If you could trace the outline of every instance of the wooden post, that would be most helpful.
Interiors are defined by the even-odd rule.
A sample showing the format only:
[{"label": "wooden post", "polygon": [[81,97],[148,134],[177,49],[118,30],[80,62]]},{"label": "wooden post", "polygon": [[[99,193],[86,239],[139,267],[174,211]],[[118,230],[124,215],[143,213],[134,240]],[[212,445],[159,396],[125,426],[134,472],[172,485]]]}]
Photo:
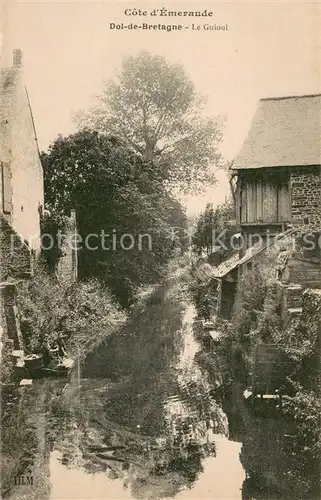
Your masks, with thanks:
[{"label": "wooden post", "polygon": [[78,235],[77,228],[77,221],[76,212],[75,210],[71,210],[71,218],[73,226],[74,236],[75,239],[72,252],[72,263],[73,281],[77,281],[78,277],[78,250],[76,245],[77,243],[77,233]]}]

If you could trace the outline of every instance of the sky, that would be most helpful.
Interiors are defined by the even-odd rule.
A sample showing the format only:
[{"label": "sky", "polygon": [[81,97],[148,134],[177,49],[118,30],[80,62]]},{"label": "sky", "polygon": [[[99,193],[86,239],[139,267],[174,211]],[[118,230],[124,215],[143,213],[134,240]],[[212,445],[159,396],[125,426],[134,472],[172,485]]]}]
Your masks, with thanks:
[{"label": "sky", "polygon": [[[317,93],[321,92],[321,43],[319,38],[321,22],[321,2],[296,2],[257,1],[237,2],[214,2],[192,1],[168,2],[138,1],[133,2],[84,0],[58,2],[47,0],[29,2],[23,0],[6,2],[2,11],[2,49],[1,66],[11,65],[12,51],[15,47],[23,50],[25,80],[31,102],[40,148],[44,149],[60,134],[71,134],[75,129],[72,119],[73,112],[89,107],[102,88],[104,80],[115,76],[124,56],[145,50],[165,56],[168,60],[181,62],[192,79],[198,91],[207,97],[206,114],[226,116],[226,125],[221,150],[225,159],[233,160],[246,136],[258,100],[263,97]],[[149,11],[163,7],[173,10],[212,10],[215,16],[196,22],[229,26],[225,31],[186,30],[173,32],[110,30],[110,23],[148,22],[179,23],[181,18],[161,18],[124,16],[125,9],[134,7]],[[229,190],[226,177],[220,172],[218,186],[207,191],[203,197],[187,197],[185,201],[191,214],[198,212],[208,200],[217,203],[224,200]],[[188,25],[194,21],[188,17]]]}]

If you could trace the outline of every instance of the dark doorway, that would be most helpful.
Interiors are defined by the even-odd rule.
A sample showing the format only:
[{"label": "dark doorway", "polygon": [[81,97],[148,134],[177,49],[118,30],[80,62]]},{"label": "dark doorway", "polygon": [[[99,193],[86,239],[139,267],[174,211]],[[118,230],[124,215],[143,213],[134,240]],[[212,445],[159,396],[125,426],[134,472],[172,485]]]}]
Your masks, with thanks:
[{"label": "dark doorway", "polygon": [[229,319],[231,316],[234,303],[236,290],[236,281],[231,281],[223,280],[222,285],[221,309],[221,316],[227,319]]}]

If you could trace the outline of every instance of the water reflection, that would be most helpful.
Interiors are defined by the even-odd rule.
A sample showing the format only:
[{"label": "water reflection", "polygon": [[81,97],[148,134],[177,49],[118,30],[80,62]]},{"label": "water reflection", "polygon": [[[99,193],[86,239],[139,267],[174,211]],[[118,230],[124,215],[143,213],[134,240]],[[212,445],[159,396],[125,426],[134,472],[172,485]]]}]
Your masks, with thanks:
[{"label": "water reflection", "polygon": [[1,392],[1,415],[2,419],[1,434],[1,489],[2,497],[14,500],[19,500],[23,498],[27,500],[46,499],[50,496],[50,453],[67,415],[64,415],[57,404],[63,389],[61,382],[47,380],[42,382],[38,382],[29,387],[9,388]]},{"label": "water reflection", "polygon": [[[42,458],[52,485],[50,495],[52,500],[73,498],[174,498],[183,490],[196,488],[203,482],[198,480],[205,467],[204,477],[210,478],[208,469],[220,471],[224,464],[216,458],[218,435],[227,435],[228,427],[225,415],[210,395],[210,385],[194,361],[199,345],[194,340],[192,327],[194,310],[189,304],[180,280],[172,280],[158,290],[134,311],[129,322],[122,331],[108,338],[87,356],[68,384],[56,381],[40,382],[42,388],[35,397],[36,386],[28,389],[29,401],[25,403],[26,412],[36,399],[34,418],[39,410],[42,416],[36,432],[38,464]],[[242,471],[238,458],[238,450],[234,447],[226,467],[233,463]],[[214,496],[218,486],[213,484],[207,490],[211,498],[231,498],[223,496]],[[218,449],[223,453],[231,443],[225,438],[219,442]],[[39,455],[41,445],[46,452]],[[48,498],[48,494],[41,496],[37,498]],[[25,423],[30,426],[30,418]],[[229,483],[224,488],[229,491]]]},{"label": "water reflection", "polygon": [[76,382],[71,388],[75,393],[69,397],[74,401],[73,409],[79,432],[77,440],[84,461],[83,466],[89,471],[106,471],[110,477],[121,479],[125,487],[130,487],[133,496],[139,498],[147,497],[172,496],[183,487],[191,487],[203,470],[203,462],[206,457],[215,455],[215,433],[227,433],[227,424],[225,416],[210,396],[210,386],[193,361],[198,348],[192,333],[193,308],[182,298],[182,289],[178,283],[171,283],[156,291],[148,301],[134,312],[131,320],[122,332],[109,338],[86,358],[82,368],[82,378],[77,400]]}]

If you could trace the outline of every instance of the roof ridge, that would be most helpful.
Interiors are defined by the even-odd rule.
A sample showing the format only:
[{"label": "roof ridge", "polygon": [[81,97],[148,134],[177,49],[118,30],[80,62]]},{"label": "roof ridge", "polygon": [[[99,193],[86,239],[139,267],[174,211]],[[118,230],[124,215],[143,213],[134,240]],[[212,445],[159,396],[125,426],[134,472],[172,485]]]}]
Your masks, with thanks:
[{"label": "roof ridge", "polygon": [[321,93],[316,93],[312,94],[308,94],[296,95],[283,96],[269,97],[261,98],[260,101],[277,100],[293,99],[300,98],[308,98],[317,97],[321,96]]}]

